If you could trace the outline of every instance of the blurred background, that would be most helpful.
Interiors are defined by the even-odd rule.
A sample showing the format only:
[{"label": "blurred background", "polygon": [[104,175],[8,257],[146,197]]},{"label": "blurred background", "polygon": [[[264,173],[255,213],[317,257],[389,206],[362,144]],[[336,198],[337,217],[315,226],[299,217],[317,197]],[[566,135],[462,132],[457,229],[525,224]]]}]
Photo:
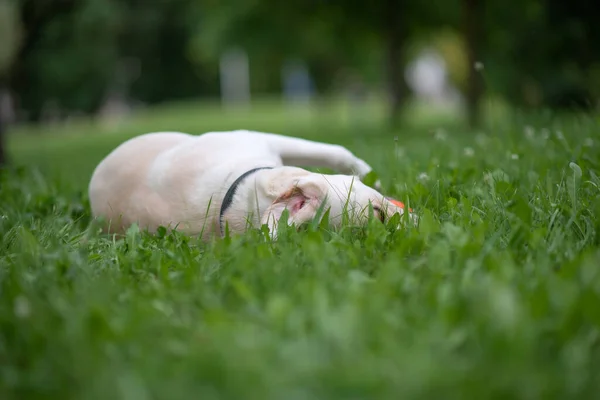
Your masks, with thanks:
[{"label": "blurred background", "polygon": [[[446,114],[475,130],[486,119],[486,104],[522,109],[583,110],[589,113],[597,110],[600,91],[600,31],[598,2],[591,0],[370,0],[129,0],[0,0],[0,162],[7,160],[6,137],[36,135],[46,132],[65,132],[75,126],[82,135],[88,128],[121,132],[125,122],[145,112],[147,129],[281,129],[303,123],[314,113],[326,114],[342,108],[349,127],[371,122],[392,129],[413,117],[418,109]],[[190,116],[215,124],[180,124]],[[266,117],[287,121],[287,125],[261,123]],[[172,111],[154,114],[164,106]],[[245,119],[228,118],[245,114]]]}]

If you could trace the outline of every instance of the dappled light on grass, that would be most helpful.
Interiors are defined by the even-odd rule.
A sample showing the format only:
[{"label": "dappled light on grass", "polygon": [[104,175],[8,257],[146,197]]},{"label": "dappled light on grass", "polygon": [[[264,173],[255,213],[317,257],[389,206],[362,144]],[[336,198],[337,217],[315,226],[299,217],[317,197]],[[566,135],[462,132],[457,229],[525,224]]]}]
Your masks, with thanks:
[{"label": "dappled light on grass", "polygon": [[[85,185],[27,169],[1,175],[0,185],[0,354],[5,366],[0,377],[0,397],[45,395],[60,398],[258,398],[434,398],[451,397],[488,398],[500,393],[509,398],[591,398],[598,390],[600,311],[599,239],[600,193],[598,124],[592,121],[576,122],[559,119],[552,124],[507,124],[471,136],[452,129],[403,136],[380,133],[371,140],[347,132],[337,137],[374,165],[384,193],[413,208],[420,217],[418,227],[395,228],[398,218],[382,224],[373,218],[365,228],[346,226],[334,231],[324,221],[296,229],[281,224],[277,241],[271,241],[264,229],[203,243],[199,239],[163,229],[153,236],[132,227],[123,238],[103,235],[90,219]],[[47,156],[63,157],[59,149]]]}]

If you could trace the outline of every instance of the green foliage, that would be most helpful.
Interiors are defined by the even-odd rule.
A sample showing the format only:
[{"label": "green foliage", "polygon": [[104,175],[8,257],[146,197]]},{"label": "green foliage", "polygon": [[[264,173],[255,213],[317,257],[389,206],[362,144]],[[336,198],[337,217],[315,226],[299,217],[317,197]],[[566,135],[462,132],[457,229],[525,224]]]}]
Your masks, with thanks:
[{"label": "green foliage", "polygon": [[99,105],[105,94],[105,90],[110,83],[118,51],[114,44],[118,36],[116,20],[119,18],[118,9],[112,1],[88,0],[79,7],[70,12],[55,16],[44,25],[43,33],[36,45],[36,51],[32,53],[28,59],[27,67],[31,68],[32,73],[31,78],[37,83],[36,92],[24,93],[24,102],[41,108],[47,99],[57,100],[61,106],[69,110],[94,111]]},{"label": "green foliage", "polygon": [[[591,50],[600,39],[600,30],[594,21],[595,9],[593,3],[582,1],[568,3],[558,0],[528,0],[520,3],[519,12],[515,13],[514,8],[503,2],[486,2],[486,49],[483,56],[490,89],[507,97],[512,103],[528,106],[545,106],[568,109],[594,107],[600,94],[599,66],[600,59],[595,51]],[[511,29],[504,29],[509,24]]]},{"label": "green foliage", "polygon": [[[32,119],[37,120],[45,102],[49,100],[57,102],[59,107],[67,111],[96,112],[104,99],[115,86],[121,85],[125,95],[139,101],[151,103],[206,94],[215,94],[218,87],[214,72],[204,70],[204,65],[196,65],[190,60],[186,51],[191,29],[190,14],[191,1],[150,2],[105,0],[60,1],[55,4],[28,0],[19,2],[23,16],[22,24],[26,35],[22,57],[16,60],[10,82],[11,88],[19,96],[21,107],[30,112]],[[125,77],[121,75],[123,63],[133,61],[139,67]]]},{"label": "green foliage", "polygon": [[13,1],[3,0],[0,3],[0,36],[2,44],[0,46],[0,77],[1,79],[8,69],[12,64],[15,57],[21,41],[21,27],[17,15],[17,10]]},{"label": "green foliage", "polygon": [[[289,115],[272,105],[247,123],[266,130],[283,129],[285,121],[296,128],[294,134],[344,144],[373,164],[386,194],[404,201],[422,217],[418,228],[395,229],[396,219],[385,226],[374,220],[365,228],[347,227],[333,231],[325,222],[297,231],[283,227],[278,242],[269,242],[263,229],[207,243],[165,229],[151,236],[133,226],[122,239],[104,236],[90,219],[85,184],[76,174],[90,173],[103,154],[126,137],[162,123],[176,130],[194,126],[197,132],[214,128],[218,119],[225,130],[241,122],[206,106],[212,121],[194,107],[153,112],[110,140],[97,150],[98,137],[86,147],[86,130],[57,142],[51,137],[12,143],[16,162],[32,163],[32,168],[3,173],[0,185],[0,398],[169,398],[173,399],[252,398],[592,398],[598,391],[600,313],[599,232],[600,199],[598,122],[585,118],[515,118],[473,137],[448,124],[446,134],[413,127],[395,137],[372,127],[356,136],[336,119],[327,120],[328,136],[311,126],[288,121]],[[63,170],[36,172],[35,165],[43,167],[42,159]]]},{"label": "green foliage", "polygon": [[[54,101],[65,111],[96,112],[106,97],[118,84],[132,100],[151,103],[195,97],[213,97],[219,94],[219,57],[228,50],[239,46],[249,53],[251,85],[254,94],[280,92],[282,66],[285,61],[301,59],[308,65],[319,92],[329,94],[347,86],[356,77],[375,90],[404,86],[401,73],[394,74],[384,67],[393,59],[399,62],[394,71],[401,69],[415,46],[430,45],[438,48],[446,59],[452,81],[464,92],[468,68],[466,55],[470,41],[463,36],[466,0],[434,0],[430,2],[377,0],[369,3],[353,0],[304,1],[246,0],[184,0],[162,1],[122,0],[1,0],[0,5],[0,72],[7,75],[9,87],[19,99],[19,106],[34,120],[38,120],[45,102]],[[478,56],[485,66],[486,87],[492,96],[501,96],[518,105],[547,105],[552,107],[593,106],[600,91],[600,62],[593,47],[600,39],[592,2],[526,0],[515,14],[515,3],[497,1],[487,2],[478,20],[484,29]],[[121,75],[123,64],[132,62],[134,69],[125,79]],[[391,50],[395,41],[400,50]],[[394,91],[396,97],[401,97],[399,89]]]}]

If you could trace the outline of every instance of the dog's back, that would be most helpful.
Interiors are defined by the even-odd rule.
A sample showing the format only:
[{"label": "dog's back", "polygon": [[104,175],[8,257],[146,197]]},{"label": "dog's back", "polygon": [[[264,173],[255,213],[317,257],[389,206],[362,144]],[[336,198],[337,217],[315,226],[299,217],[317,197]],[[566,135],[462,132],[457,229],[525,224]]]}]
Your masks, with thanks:
[{"label": "dog's back", "polygon": [[[132,208],[141,207],[145,209],[162,210],[159,214],[168,214],[167,206],[147,185],[148,172],[158,155],[192,138],[192,136],[177,132],[161,132],[137,136],[123,143],[115,149],[105,158],[99,164],[94,171],[89,186],[89,195],[92,214],[111,220],[110,232],[118,232],[125,226],[130,225],[132,221],[127,219],[127,215],[137,215],[140,210],[133,212]],[[154,212],[154,219],[160,219],[161,216]]]},{"label": "dog's back", "polygon": [[250,167],[267,162],[273,165],[282,163],[280,158],[269,149],[268,141],[269,135],[241,130],[226,132],[210,132],[197,136],[179,132],[157,132],[140,135],[123,143],[102,160],[93,173],[89,187],[89,194],[92,213],[96,217],[102,217],[111,221],[110,232],[120,232],[133,222],[146,221],[143,227],[153,230],[160,225],[168,225],[184,219],[190,226],[180,226],[181,231],[197,232],[207,217],[214,217],[220,200],[211,199],[212,194],[221,194],[223,184],[230,176],[242,173]]}]

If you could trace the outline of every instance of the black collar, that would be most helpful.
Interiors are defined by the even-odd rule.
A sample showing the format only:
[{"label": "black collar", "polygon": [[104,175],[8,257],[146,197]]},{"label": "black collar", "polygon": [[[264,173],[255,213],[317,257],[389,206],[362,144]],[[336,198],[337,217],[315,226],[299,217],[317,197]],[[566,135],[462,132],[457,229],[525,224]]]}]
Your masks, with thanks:
[{"label": "black collar", "polygon": [[226,193],[224,197],[221,205],[219,218],[220,230],[222,236],[224,234],[223,227],[223,215],[232,204],[233,198],[240,183],[249,175],[259,170],[266,169],[271,169],[274,167],[258,167],[245,172],[234,181]]}]

